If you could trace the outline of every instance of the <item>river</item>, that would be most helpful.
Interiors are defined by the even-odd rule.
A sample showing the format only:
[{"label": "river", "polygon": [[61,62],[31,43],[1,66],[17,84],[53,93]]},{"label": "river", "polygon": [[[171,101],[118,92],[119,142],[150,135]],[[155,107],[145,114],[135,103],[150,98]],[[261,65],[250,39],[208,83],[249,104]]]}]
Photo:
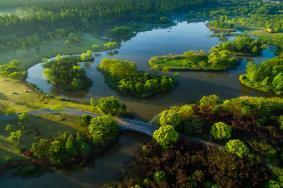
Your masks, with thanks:
[{"label": "river", "polygon": [[50,172],[38,173],[34,173],[30,175],[21,176],[19,175],[13,175],[10,173],[0,177],[0,187],[7,188],[28,188],[32,187],[49,188],[51,187],[56,188],[81,188],[102,187],[106,183],[113,181],[117,178],[117,176],[121,175],[125,169],[125,165],[129,163],[135,155],[138,149],[146,142],[150,140],[150,138],[140,133],[130,132],[123,132],[120,136],[118,140],[104,155],[97,159],[93,161],[85,167],[78,169],[67,171],[60,171],[58,170]]},{"label": "river", "polygon": [[[52,87],[42,76],[43,64],[38,64],[32,67],[28,71],[28,75],[27,82],[31,83],[35,85],[44,92],[49,94],[63,96],[82,101],[89,100],[90,97],[117,96],[127,105],[128,109],[136,115],[139,119],[149,120],[157,113],[170,106],[192,102],[199,100],[203,95],[216,94],[224,99],[246,95],[255,96],[267,96],[264,93],[258,92],[241,85],[238,79],[239,74],[245,71],[246,60],[245,58],[236,69],[222,72],[183,72],[179,73],[179,83],[173,92],[161,97],[155,97],[148,99],[139,99],[121,96],[115,91],[109,88],[104,81],[104,77],[96,68],[101,59],[105,57],[126,59],[135,61],[140,70],[151,71],[147,63],[152,56],[165,55],[170,53],[175,54],[182,53],[189,50],[203,50],[207,51],[212,47],[222,41],[217,37],[213,36],[214,33],[206,27],[205,22],[190,23],[186,22],[181,22],[171,27],[154,29],[150,31],[141,32],[131,39],[122,43],[121,47],[118,50],[118,54],[111,56],[106,52],[102,52],[95,58],[94,63],[89,66],[85,69],[89,78],[93,81],[93,85],[87,91],[73,92],[65,92],[57,88]],[[275,56],[274,52],[271,47],[262,51],[262,56],[253,59],[258,63]],[[232,39],[233,37],[228,38]]]}]

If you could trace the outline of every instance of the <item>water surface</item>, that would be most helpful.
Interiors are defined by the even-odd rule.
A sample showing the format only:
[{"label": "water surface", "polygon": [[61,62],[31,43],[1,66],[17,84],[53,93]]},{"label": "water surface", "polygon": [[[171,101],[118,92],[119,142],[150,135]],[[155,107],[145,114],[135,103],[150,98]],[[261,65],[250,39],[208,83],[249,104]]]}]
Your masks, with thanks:
[{"label": "water surface", "polygon": [[112,148],[107,151],[102,157],[92,162],[84,168],[78,169],[71,171],[60,171],[48,172],[41,174],[34,175],[22,177],[18,176],[7,175],[0,177],[0,187],[7,188],[29,188],[33,187],[48,188],[86,188],[101,187],[107,182],[114,181],[118,176],[122,174],[125,167],[135,155],[137,150],[141,147],[143,143],[148,141],[150,139],[148,137],[139,133],[131,132],[124,132],[120,137],[118,141],[114,144]]},{"label": "water surface", "polygon": [[[118,96],[127,106],[129,110],[133,112],[140,118],[147,120],[151,119],[155,114],[170,106],[193,102],[200,99],[203,95],[216,94],[225,99],[235,97],[246,95],[255,96],[265,96],[266,94],[258,92],[241,85],[238,79],[240,73],[244,72],[247,60],[243,60],[239,66],[234,70],[219,72],[181,72],[179,75],[179,83],[173,92],[164,96],[147,99],[137,99],[129,97],[120,96],[117,92],[109,88],[105,82],[103,76],[96,68],[101,59],[105,57],[126,59],[135,61],[140,70],[151,71],[147,64],[148,61],[152,56],[165,55],[170,53],[175,54],[182,53],[189,50],[203,50],[207,51],[212,47],[220,43],[220,39],[213,36],[214,33],[207,28],[204,22],[191,23],[181,22],[174,26],[167,28],[161,28],[139,33],[133,38],[123,43],[118,51],[120,52],[110,57],[107,52],[101,52],[92,65],[86,67],[87,76],[93,81],[93,86],[88,91],[80,92],[65,92],[52,87],[42,76],[42,65],[40,64],[31,67],[28,71],[28,77],[27,81],[34,84],[39,88],[45,92],[54,95],[60,95],[69,97],[78,100],[87,100],[91,97]],[[275,56],[272,48],[268,48],[262,51],[262,56],[254,59],[258,63]]]}]

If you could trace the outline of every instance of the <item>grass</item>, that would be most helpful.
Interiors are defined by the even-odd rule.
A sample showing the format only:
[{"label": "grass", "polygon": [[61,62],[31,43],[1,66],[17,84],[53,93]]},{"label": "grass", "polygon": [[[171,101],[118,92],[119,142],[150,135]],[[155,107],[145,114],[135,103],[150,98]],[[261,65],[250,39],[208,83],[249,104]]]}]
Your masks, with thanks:
[{"label": "grass", "polygon": [[100,45],[104,43],[104,42],[94,35],[90,33],[80,33],[81,39],[81,41],[77,44],[65,45],[64,43],[65,39],[64,38],[60,39],[56,39],[49,41],[43,41],[41,45],[37,47],[30,48],[24,49],[17,49],[1,52],[0,53],[0,63],[6,63],[14,59],[17,59],[23,62],[23,64],[21,68],[24,70],[35,64],[41,62],[42,58],[48,58],[56,56],[58,54],[77,54],[87,50],[91,48],[92,44],[96,44]]},{"label": "grass", "polygon": [[75,133],[81,131],[83,131],[87,128],[80,125],[80,120],[79,116],[75,116],[66,114],[45,114],[47,115],[30,116],[29,120],[24,124],[25,126],[23,133],[23,138],[20,143],[16,141],[9,139],[9,133],[5,130],[6,124],[12,125],[14,130],[18,130],[20,127],[17,120],[12,120],[4,122],[0,122],[0,164],[9,161],[13,161],[22,159],[25,157],[21,153],[25,150],[31,147],[33,142],[40,138],[52,138],[56,134],[67,131],[68,132]]},{"label": "grass", "polygon": [[267,32],[264,30],[255,30],[257,31],[252,31],[251,34],[255,35],[262,38],[268,42],[269,43],[278,47],[279,47],[280,52],[283,53],[283,33],[271,33]]},{"label": "grass", "polygon": [[55,108],[66,107],[80,109],[87,111],[92,111],[92,109],[89,105],[72,102],[68,101],[64,101],[54,98],[47,97],[40,93],[38,91],[27,85],[23,82],[9,79],[0,76],[0,88],[2,88],[0,91],[0,106],[2,111],[11,112],[27,112],[35,109],[46,108]]}]

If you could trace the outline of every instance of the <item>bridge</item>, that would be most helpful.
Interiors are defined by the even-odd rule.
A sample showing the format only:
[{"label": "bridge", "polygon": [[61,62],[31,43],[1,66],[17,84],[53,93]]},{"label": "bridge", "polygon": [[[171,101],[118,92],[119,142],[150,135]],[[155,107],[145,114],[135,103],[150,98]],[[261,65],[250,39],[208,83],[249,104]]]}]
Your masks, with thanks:
[{"label": "bridge", "polygon": [[[159,128],[149,123],[144,122],[136,120],[124,118],[116,118],[116,119],[119,124],[120,130],[129,130],[138,132],[142,133],[151,137],[153,136],[154,131],[158,129]],[[46,108],[35,110],[27,113],[30,115],[34,115],[55,114],[61,113],[65,114],[69,114],[78,116],[82,116],[84,114],[90,115],[92,117],[97,117],[101,115],[95,113],[79,110],[81,109],[65,108],[58,110],[54,110]],[[181,138],[186,140],[199,142],[207,146],[212,146],[217,147],[223,150],[223,146],[219,144],[214,143],[194,137],[189,137],[185,135],[181,134],[180,136]],[[11,120],[17,118],[19,114],[16,114],[12,115],[0,115],[0,122]]]},{"label": "bridge", "polygon": [[[116,118],[116,119],[119,124],[121,130],[131,130],[145,134],[149,136],[152,136],[154,131],[158,128],[157,127],[145,122],[124,118]],[[71,108],[65,108],[58,110],[53,110],[46,108],[42,108],[44,109],[40,109],[28,112],[29,115],[35,115],[54,114],[61,113],[65,114],[69,114],[73,115],[80,116],[84,114],[90,115],[92,117],[97,117],[101,115],[94,113]],[[12,120],[17,118],[19,114],[15,114],[13,115],[0,115],[0,121],[5,121]]]}]

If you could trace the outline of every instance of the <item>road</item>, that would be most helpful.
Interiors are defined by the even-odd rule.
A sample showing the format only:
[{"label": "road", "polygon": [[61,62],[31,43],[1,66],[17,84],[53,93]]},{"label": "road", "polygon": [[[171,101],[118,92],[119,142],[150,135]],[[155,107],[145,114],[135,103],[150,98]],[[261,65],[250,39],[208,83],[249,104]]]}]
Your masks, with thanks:
[{"label": "road", "polygon": [[[121,130],[131,130],[143,133],[149,136],[152,136],[153,132],[158,128],[148,123],[143,122],[129,119],[125,118],[116,118],[120,126]],[[36,115],[51,114],[55,114],[60,113],[69,114],[73,115],[80,116],[84,114],[87,114],[93,117],[96,117],[100,115],[90,112],[88,112],[77,109],[69,108],[65,108],[58,110],[53,110],[45,108],[42,109],[35,110],[27,113],[30,115]],[[18,114],[14,114],[16,115],[0,115],[0,121],[6,121],[14,119],[16,119]]]},{"label": "road", "polygon": [[[130,130],[139,132],[147,135],[151,137],[152,137],[154,131],[158,129],[159,128],[149,123],[144,122],[136,120],[124,118],[116,118],[119,124],[121,130]],[[35,111],[28,112],[28,114],[33,115],[55,114],[60,113],[69,114],[78,116],[82,116],[83,114],[87,114],[93,117],[96,117],[101,115],[90,112],[84,111],[78,109],[68,108],[64,108],[59,110],[55,110],[44,108],[43,109],[33,110]],[[223,148],[223,146],[218,144],[214,143],[194,137],[189,137],[182,134],[181,133],[181,138],[186,139],[184,140],[196,141],[201,143],[207,146],[215,146],[219,148]],[[14,114],[16,115],[0,115],[0,121],[6,121],[14,119],[16,119],[18,114]]]}]

